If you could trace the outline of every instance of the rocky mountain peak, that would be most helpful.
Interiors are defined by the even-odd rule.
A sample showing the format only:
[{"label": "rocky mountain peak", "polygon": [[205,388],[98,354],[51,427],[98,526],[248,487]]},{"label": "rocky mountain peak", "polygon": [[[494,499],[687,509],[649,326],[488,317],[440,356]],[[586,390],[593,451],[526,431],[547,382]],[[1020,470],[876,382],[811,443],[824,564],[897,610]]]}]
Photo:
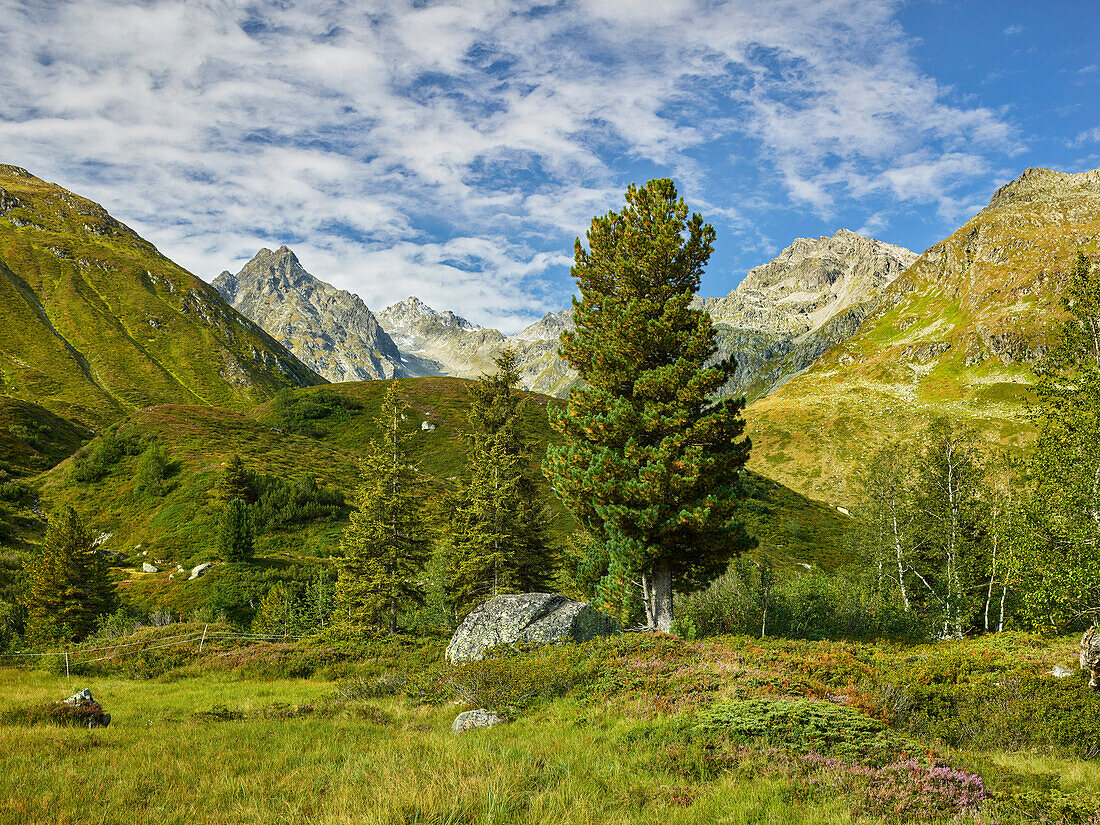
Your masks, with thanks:
[{"label": "rocky mountain peak", "polygon": [[448,310],[438,311],[429,306],[415,296],[411,296],[379,312],[379,317],[386,328],[430,325],[439,326],[445,329],[458,329],[468,331],[477,331],[483,328]]},{"label": "rocky mountain peak", "polygon": [[999,188],[990,200],[989,209],[1002,208],[1013,204],[1025,205],[1038,201],[1069,198],[1082,195],[1095,198],[1100,195],[1100,169],[1076,173],[1066,173],[1039,167],[1033,167],[1025,170],[1019,177]]},{"label": "rocky mountain peak", "polygon": [[359,297],[316,278],[303,268],[298,258],[289,247],[283,245],[274,251],[263,247],[236,275],[224,271],[213,283],[226,300],[289,348],[306,364],[331,381],[346,381],[388,378],[401,373],[401,355],[396,346]]}]

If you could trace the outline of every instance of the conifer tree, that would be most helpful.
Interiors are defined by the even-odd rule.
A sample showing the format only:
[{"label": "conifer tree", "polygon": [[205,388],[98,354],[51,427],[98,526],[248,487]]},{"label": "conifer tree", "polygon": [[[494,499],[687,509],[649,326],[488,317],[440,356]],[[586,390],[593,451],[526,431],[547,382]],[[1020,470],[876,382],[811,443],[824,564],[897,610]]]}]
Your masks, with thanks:
[{"label": "conifer tree", "polygon": [[730,559],[753,544],[736,516],[742,492],[740,474],[751,447],[740,415],[744,399],[714,399],[736,368],[732,358],[714,360],[717,350],[710,316],[691,306],[716,235],[697,213],[690,216],[671,179],[660,179],[627,188],[625,209],[592,219],[586,250],[577,239],[573,270],[582,299],[573,301],[576,330],[563,333],[561,353],[585,382],[571,391],[567,409],[551,423],[565,438],[565,445],[548,449],[545,470],[560,498],[605,546],[609,564],[604,583],[613,588],[625,579],[639,581],[648,625],[667,631],[671,627],[673,587],[691,591],[722,572]]},{"label": "conifer tree", "polygon": [[248,504],[254,503],[257,499],[252,475],[246,468],[239,454],[233,454],[227,464],[213,491],[213,497],[218,501],[225,503],[238,499]]},{"label": "conifer tree", "polygon": [[242,499],[236,498],[229,501],[222,509],[219,528],[218,547],[223,558],[229,562],[247,562],[252,558],[254,547],[254,538],[250,508]]},{"label": "conifer tree", "polygon": [[394,381],[385,395],[378,420],[380,434],[377,441],[369,445],[360,466],[361,482],[356,492],[353,511],[341,541],[342,560],[337,586],[337,599],[353,624],[377,624],[384,620],[392,634],[396,632],[399,615],[411,606],[423,604],[425,595],[421,574],[430,554],[429,537],[421,516],[422,482],[410,463],[409,434],[400,426],[407,408],[398,395],[398,382]]},{"label": "conifer tree", "polygon": [[469,442],[466,480],[455,497],[450,522],[448,556],[448,590],[450,599],[460,617],[484,599],[503,593],[545,590],[552,578],[557,560],[548,535],[547,511],[539,496],[531,465],[532,447],[522,425],[523,402],[516,388],[520,380],[515,353],[506,349],[495,361],[497,372],[482,377],[472,390],[468,416],[472,430]]},{"label": "conifer tree", "polygon": [[105,558],[95,547],[72,506],[65,506],[51,517],[43,547],[27,563],[25,569],[27,587],[23,602],[27,615],[26,625],[28,637],[37,642],[79,641],[94,631],[98,618],[113,611],[117,598]]}]

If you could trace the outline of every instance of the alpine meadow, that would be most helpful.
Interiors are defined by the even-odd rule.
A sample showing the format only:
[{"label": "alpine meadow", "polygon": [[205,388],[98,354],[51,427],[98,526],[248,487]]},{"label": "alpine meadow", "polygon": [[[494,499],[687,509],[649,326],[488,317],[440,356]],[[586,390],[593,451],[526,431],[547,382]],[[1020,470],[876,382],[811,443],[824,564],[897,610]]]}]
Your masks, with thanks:
[{"label": "alpine meadow", "polygon": [[97,822],[501,825],[545,823],[1100,824],[1100,168],[1094,11],[1075,0],[1043,4],[867,0],[522,3],[438,0],[351,4],[314,0],[226,4],[33,0],[0,13],[0,314],[0,824]]}]

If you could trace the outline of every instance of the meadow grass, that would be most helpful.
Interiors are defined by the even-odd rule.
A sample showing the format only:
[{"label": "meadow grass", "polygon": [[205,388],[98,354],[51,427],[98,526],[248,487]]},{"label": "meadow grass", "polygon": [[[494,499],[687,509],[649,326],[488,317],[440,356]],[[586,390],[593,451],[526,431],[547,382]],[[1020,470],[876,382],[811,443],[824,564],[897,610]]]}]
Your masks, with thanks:
[{"label": "meadow grass", "polygon": [[[89,684],[95,696],[115,717],[107,730],[0,726],[0,823],[85,823],[100,822],[227,823],[290,822],[345,823],[614,823],[763,822],[830,823],[852,821],[844,804],[799,801],[789,783],[773,777],[750,780],[727,777],[705,785],[685,785],[685,779],[653,768],[645,751],[623,749],[624,734],[644,723],[619,716],[582,713],[570,701],[559,701],[503,727],[456,736],[449,730],[455,706],[415,707],[397,699],[371,701],[372,712],[223,722],[194,718],[216,704],[251,712],[277,702],[293,705],[321,701],[334,694],[331,683],[305,680],[255,681],[205,677],[164,683],[106,679]],[[68,695],[78,684],[37,672],[1,670],[0,685],[6,704],[44,701]]]}]

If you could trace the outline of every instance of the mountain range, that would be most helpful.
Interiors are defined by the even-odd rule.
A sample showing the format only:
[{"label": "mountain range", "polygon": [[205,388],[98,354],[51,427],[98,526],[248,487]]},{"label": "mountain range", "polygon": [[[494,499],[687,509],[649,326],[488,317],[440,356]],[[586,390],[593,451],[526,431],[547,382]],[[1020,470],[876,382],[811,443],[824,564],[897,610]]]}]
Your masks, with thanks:
[{"label": "mountain range", "polygon": [[[100,206],[14,166],[0,166],[0,308],[11,333],[0,338],[0,453],[7,473],[26,474],[51,466],[92,435],[144,408],[167,403],[248,411],[284,388],[392,377],[474,376],[493,369],[493,360],[507,346],[517,351],[525,387],[561,397],[578,378],[557,355],[558,336],[572,324],[571,309],[551,313],[513,336],[484,328],[411,297],[374,314],[359,298],[310,275],[288,247],[261,251],[236,274],[222,272],[210,286],[169,260]],[[748,396],[746,415],[754,445],[750,466],[802,493],[837,504],[856,498],[855,471],[870,452],[889,439],[904,437],[940,414],[972,426],[993,444],[1022,445],[1032,434],[1023,412],[1035,363],[1060,317],[1058,293],[1078,251],[1100,254],[1100,171],[1071,174],[1031,168],[995,193],[987,207],[923,255],[842,229],[827,237],[796,239],[773,260],[753,269],[727,297],[697,299],[714,319],[720,350],[734,355],[740,368],[724,392]]]},{"label": "mountain range", "polygon": [[[478,326],[448,310],[438,311],[412,296],[373,315],[360,298],[338,289],[304,271],[292,250],[284,246],[274,252],[263,248],[236,276],[225,271],[212,282],[228,303],[255,321],[306,364],[331,381],[418,376],[474,377],[494,370],[493,360],[507,347],[516,352],[524,388],[563,397],[578,377],[557,355],[560,333],[572,327],[572,308],[551,313],[513,336]],[[808,367],[822,352],[851,335],[875,305],[878,293],[918,257],[908,250],[841,230],[830,237],[796,240],[775,259],[750,271],[738,287],[727,296],[696,301],[714,318],[721,353],[734,355],[739,370],[725,390],[726,394],[762,395]]]}]

